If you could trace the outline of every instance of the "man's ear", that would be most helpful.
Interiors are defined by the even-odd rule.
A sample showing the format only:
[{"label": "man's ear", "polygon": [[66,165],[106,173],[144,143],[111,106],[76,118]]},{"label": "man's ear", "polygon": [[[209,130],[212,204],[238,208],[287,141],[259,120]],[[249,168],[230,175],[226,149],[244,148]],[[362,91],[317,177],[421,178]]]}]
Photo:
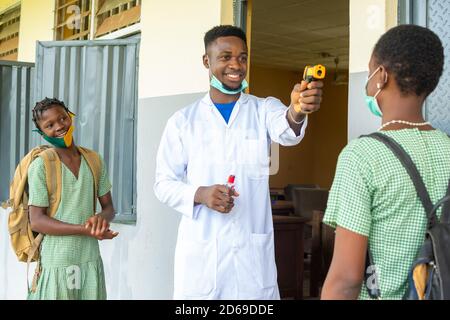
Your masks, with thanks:
[{"label": "man's ear", "polygon": [[203,58],[203,63],[205,67],[205,68],[209,69],[209,58],[207,54],[205,53],[202,58]]}]

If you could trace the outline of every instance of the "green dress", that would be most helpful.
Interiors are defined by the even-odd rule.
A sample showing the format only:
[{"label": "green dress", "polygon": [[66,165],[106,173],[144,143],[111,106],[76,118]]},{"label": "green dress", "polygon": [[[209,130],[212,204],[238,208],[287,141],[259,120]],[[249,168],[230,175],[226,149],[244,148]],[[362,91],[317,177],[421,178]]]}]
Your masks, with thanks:
[{"label": "green dress", "polygon": [[[30,293],[28,299],[32,300],[77,299],[106,299],[106,291],[103,264],[100,254],[98,240],[92,237],[79,235],[61,236],[45,235],[41,247],[41,273],[37,283],[36,293]],[[61,201],[55,216],[55,219],[72,224],[83,224],[94,214],[93,202],[94,184],[92,174],[86,160],[82,156],[78,179],[74,175],[66,166],[62,163],[62,188]],[[44,207],[49,206],[45,177],[45,167],[41,158],[37,158],[30,166],[28,172],[29,194],[29,205]],[[102,159],[102,170],[99,183],[98,196],[104,196],[112,187],[107,175],[105,166]]]},{"label": "green dress", "polygon": [[[334,227],[338,226],[368,237],[369,246],[378,272],[382,299],[401,299],[406,292],[408,273],[419,249],[424,241],[427,222],[427,218],[410,177],[396,156],[383,143],[371,138],[361,138],[350,142],[340,155],[333,184],[331,189],[324,219],[324,223]],[[418,169],[429,193],[433,204],[445,196],[450,176],[450,140],[445,133],[438,130],[422,131],[415,128],[382,132],[397,141],[411,157]],[[359,299],[370,299],[364,285],[363,285]],[[439,218],[441,213],[441,208],[437,213]]]}]

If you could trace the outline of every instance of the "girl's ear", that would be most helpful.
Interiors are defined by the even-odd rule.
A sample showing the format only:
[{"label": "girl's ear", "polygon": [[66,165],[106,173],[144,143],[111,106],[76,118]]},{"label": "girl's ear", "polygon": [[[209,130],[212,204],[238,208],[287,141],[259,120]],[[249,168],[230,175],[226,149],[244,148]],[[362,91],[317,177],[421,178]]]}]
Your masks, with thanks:
[{"label": "girl's ear", "polygon": [[377,89],[381,89],[387,84],[388,80],[388,73],[386,69],[382,64],[380,67],[380,79],[381,81],[376,84]]},{"label": "girl's ear", "polygon": [[382,84],[383,86],[387,84],[388,80],[388,73],[386,69],[382,64],[380,69],[381,77],[383,80]]}]

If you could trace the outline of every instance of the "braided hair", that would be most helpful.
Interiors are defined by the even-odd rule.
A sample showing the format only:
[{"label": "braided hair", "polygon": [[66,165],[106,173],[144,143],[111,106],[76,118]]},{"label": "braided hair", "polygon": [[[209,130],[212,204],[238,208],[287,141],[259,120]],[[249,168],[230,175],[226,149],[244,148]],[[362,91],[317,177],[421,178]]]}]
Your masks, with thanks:
[{"label": "braided hair", "polygon": [[62,107],[65,111],[69,113],[70,112],[69,110],[63,102],[55,98],[47,98],[46,96],[46,98],[36,103],[36,104],[32,111],[32,119],[36,127],[39,129],[38,120],[40,120],[43,112],[56,106]]}]

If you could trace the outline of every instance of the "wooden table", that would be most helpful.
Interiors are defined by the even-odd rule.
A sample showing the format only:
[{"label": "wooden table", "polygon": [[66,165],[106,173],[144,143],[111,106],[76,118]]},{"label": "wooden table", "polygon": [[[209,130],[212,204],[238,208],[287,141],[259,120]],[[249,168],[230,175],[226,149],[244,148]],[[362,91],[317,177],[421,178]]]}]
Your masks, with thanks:
[{"label": "wooden table", "polygon": [[309,219],[302,217],[273,215],[275,246],[275,254],[278,276],[278,282],[280,293],[282,299],[303,299],[304,258],[304,242],[303,231],[305,222]]}]

